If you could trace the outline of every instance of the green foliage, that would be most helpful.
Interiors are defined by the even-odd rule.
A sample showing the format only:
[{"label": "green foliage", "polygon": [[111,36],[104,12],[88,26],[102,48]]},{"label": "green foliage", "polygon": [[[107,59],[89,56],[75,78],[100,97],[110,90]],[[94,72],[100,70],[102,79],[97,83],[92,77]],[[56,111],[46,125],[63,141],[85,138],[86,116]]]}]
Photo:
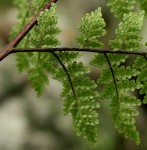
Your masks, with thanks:
[{"label": "green foliage", "polygon": [[72,82],[72,86],[75,88],[72,90],[66,75],[63,69],[59,68],[56,72],[55,79],[61,80],[62,83],[64,88],[61,94],[61,96],[65,98],[64,103],[64,113],[66,114],[71,113],[73,117],[73,123],[74,129],[77,134],[77,135],[81,135],[85,138],[86,138],[93,143],[96,143],[97,139],[97,131],[98,119],[98,115],[96,109],[99,108],[99,103],[95,101],[97,97],[97,93],[96,89],[97,85],[87,77],[83,75],[89,73],[89,69],[87,67],[83,66],[83,62],[77,63],[76,61],[72,61],[71,63],[66,62],[66,67],[68,72],[71,77]]},{"label": "green foliage", "polygon": [[111,12],[113,12],[115,17],[117,17],[121,19],[122,18],[124,13],[126,13],[126,14],[130,12],[134,9],[134,4],[137,2],[134,0],[108,0],[108,1],[107,5],[110,6],[111,10]]},{"label": "green foliage", "polygon": [[13,37],[24,27],[24,23],[25,24],[29,21],[30,17],[29,7],[29,3],[24,2],[26,1],[19,0],[15,0],[14,3],[17,7],[19,11],[18,10],[17,23],[13,28],[11,33],[11,37]]},{"label": "green foliage", "polygon": [[[129,57],[127,54],[108,54],[104,53],[95,55],[90,62],[90,65],[99,68],[101,73],[96,83],[89,78],[90,69],[82,64],[84,63],[77,61],[81,54],[77,52],[61,52],[57,52],[45,53],[41,52],[35,53],[17,54],[16,60],[19,71],[27,71],[33,86],[39,97],[42,94],[46,85],[49,84],[48,74],[51,74],[53,78],[63,83],[63,88],[61,95],[64,99],[64,114],[72,113],[73,121],[73,126],[76,134],[88,139],[91,142],[95,144],[97,140],[97,127],[99,122],[97,109],[100,107],[98,100],[105,100],[109,99],[111,102],[110,107],[111,109],[113,122],[115,127],[119,133],[123,133],[125,137],[134,140],[138,145],[140,141],[139,134],[135,126],[135,117],[139,114],[135,107],[141,105],[141,100],[131,94],[138,89],[140,94],[144,96],[143,103],[147,103],[147,58],[142,56],[136,56],[133,65],[124,65]],[[142,28],[146,9],[146,7],[142,6],[147,1],[140,1],[141,6],[145,11],[135,12],[131,12],[134,8],[135,0],[113,0],[109,0],[108,4],[115,16],[121,20],[115,32],[116,38],[109,41],[110,49],[117,51],[117,50],[136,51],[142,46],[141,41],[142,38],[139,34]],[[56,5],[53,3],[51,8],[42,12],[38,18],[38,23],[25,38],[21,42],[17,47],[24,48],[51,48],[60,45],[60,42],[57,37],[61,30],[57,26],[58,22],[56,14]],[[102,17],[101,8],[98,9],[84,16],[81,24],[79,27],[80,34],[76,37],[76,41],[79,46],[85,48],[101,48],[105,45],[99,39],[107,34],[105,29],[106,23]],[[13,28],[12,36],[16,35],[32,15],[36,12],[48,1],[46,0],[33,0],[32,3],[28,3],[21,0],[15,0],[15,4],[19,7],[18,21],[17,25]]]},{"label": "green foliage", "polygon": [[[125,68],[124,66],[118,65],[117,66],[117,62],[113,67],[113,73],[112,70],[110,72],[110,66],[102,71],[99,79],[98,80],[98,84],[104,86],[104,90],[100,91],[99,98],[102,99],[110,99],[111,101],[111,105],[110,105],[112,113],[112,118],[115,126],[120,133],[124,133],[125,137],[131,139],[133,139],[138,145],[139,143],[139,136],[138,132],[137,132],[134,124],[135,122],[133,116],[136,116],[138,114],[137,111],[132,108],[132,106],[140,106],[141,102],[135,97],[128,95],[128,92],[136,91],[134,90],[142,88],[142,84],[139,82],[132,79],[132,78],[137,76],[139,73],[139,71],[130,67],[129,66]],[[96,58],[93,59],[95,60],[90,63],[96,65],[94,66],[99,66],[99,63],[96,63]],[[111,55],[109,55],[109,58],[111,62],[112,60]],[[97,59],[97,62],[99,62],[99,59]],[[114,77],[111,75],[114,74]],[[136,113],[133,112],[135,111]]]},{"label": "green foliage", "polygon": [[106,25],[106,24],[103,18],[102,17],[101,8],[99,8],[93,12],[90,13],[92,14],[86,14],[86,16],[82,19],[82,23],[79,28],[80,32],[80,34],[77,38],[77,40],[76,38],[78,44],[80,44],[78,45],[82,47],[95,48],[99,48],[103,47],[103,43],[98,41],[98,38],[104,36],[106,34],[106,30],[104,29],[103,29]]},{"label": "green foliage", "polygon": [[139,0],[140,6],[142,10],[145,10],[145,14],[147,17],[147,0]]},{"label": "green foliage", "polygon": [[116,29],[116,39],[110,41],[110,45],[112,49],[117,50],[121,49],[126,50],[132,51],[136,50],[141,47],[140,42],[142,38],[139,34],[140,30],[142,29],[144,17],[144,11],[143,11],[139,13],[133,12],[135,13],[130,12],[129,14],[124,14],[124,15],[121,22],[120,23],[119,22],[118,29]]},{"label": "green foliage", "polygon": [[34,13],[38,12],[39,9],[40,11],[40,7],[41,9],[44,5],[45,4],[49,1],[47,0],[32,0],[32,4],[31,5],[35,8],[30,8],[33,9]]},{"label": "green foliage", "polygon": [[[17,6],[18,10],[18,14],[17,21],[16,25],[12,28],[12,30],[10,34],[10,38],[11,38],[15,37],[24,26],[25,25],[27,24],[31,17],[31,13],[29,7],[30,9],[29,3],[21,0],[14,0],[14,4]],[[23,71],[27,70],[28,66],[29,68],[29,63],[30,57],[34,54],[25,54],[21,53],[23,54],[16,54],[16,58],[17,66],[20,72]],[[18,46],[20,48],[28,48],[30,47],[29,43],[29,39],[30,35],[29,33],[20,43]]]},{"label": "green foliage", "polygon": [[[43,48],[48,47],[54,47],[60,44],[60,43],[56,37],[60,32],[60,30],[57,26],[56,28],[57,23],[56,8],[57,7],[53,4],[50,10],[45,10],[45,12],[41,13],[39,17],[38,18],[38,26],[34,27],[34,28],[26,38],[20,43],[19,47],[24,47],[22,48],[30,47],[35,48],[39,47]],[[50,58],[53,59],[52,56],[53,58],[52,54],[48,54],[48,55],[40,53],[32,53],[28,54],[17,54],[17,59],[16,57],[17,63],[17,65],[19,69],[19,71],[22,71],[27,70],[29,74],[29,78],[32,82],[32,85],[36,91],[38,96],[41,95],[44,90],[46,84],[47,85],[49,83],[48,78],[48,74],[46,74],[50,71],[54,71],[52,66],[49,70],[49,68],[50,64],[47,68],[46,65],[48,60],[49,61]],[[19,1],[18,6],[22,6],[21,3],[23,1]],[[19,22],[21,22],[23,21],[23,25],[26,21],[20,19]],[[20,8],[22,12],[24,12],[22,8],[23,7],[19,7],[19,10]],[[39,6],[36,3],[37,7]],[[27,12],[30,10],[26,10]]]},{"label": "green foliage", "polygon": [[[31,48],[39,47],[43,48],[48,47],[54,47],[60,44],[60,43],[56,37],[60,31],[60,30],[57,26],[56,28],[57,23],[56,8],[57,7],[53,4],[50,10],[45,10],[45,12],[41,13],[39,17],[38,18],[38,26],[37,26],[32,30],[31,35],[29,39],[29,43]],[[45,85],[48,84],[48,76],[47,74],[48,70],[44,67],[43,67],[47,62],[47,58],[49,62],[49,60],[48,55],[53,55],[51,54],[45,55],[45,54],[38,53],[31,55],[31,60],[35,60],[30,63],[30,67],[27,69],[29,74],[29,79],[31,80],[34,87],[38,95],[41,95],[44,90]],[[41,81],[41,85],[40,83]],[[41,34],[38,34],[39,33]]]},{"label": "green foliage", "polygon": [[136,142],[138,145],[140,141],[139,137],[139,133],[138,133],[134,124],[135,122],[134,116],[138,116],[138,111],[132,108],[132,107],[136,106],[140,106],[141,104],[140,100],[136,99],[136,97],[134,97],[127,95],[120,95],[119,98],[120,100],[118,104],[118,99],[113,98],[110,107],[111,105],[112,117],[113,121],[114,119],[115,128],[120,132],[118,133],[122,133],[126,136],[125,137],[133,140],[136,141]]},{"label": "green foliage", "polygon": [[39,66],[33,67],[29,69],[28,68],[29,78],[32,82],[32,85],[34,88],[36,92],[37,90],[37,94],[40,95],[41,95],[44,90],[44,87],[48,84],[49,80],[48,82],[48,77],[45,72],[44,69],[43,70],[40,64]]},{"label": "green foliage", "polygon": [[[97,128],[98,122],[97,118],[98,116],[96,108],[99,108],[99,104],[96,100],[97,94],[96,88],[96,84],[84,75],[90,72],[89,68],[85,67],[82,62],[77,63],[77,58],[80,57],[79,53],[71,52],[59,52],[57,53],[32,53],[29,55],[20,54],[17,58],[17,64],[20,71],[27,70],[29,74],[29,78],[32,82],[32,85],[36,91],[38,96],[41,95],[44,90],[45,86],[49,83],[48,77],[48,73],[52,74],[53,78],[62,82],[64,88],[61,94],[64,99],[64,114],[71,113],[73,117],[73,124],[75,132],[79,135],[81,135],[86,138],[93,143],[96,143],[97,139]],[[55,12],[56,8],[54,3],[50,10],[45,10],[38,18],[38,24],[30,33],[30,37],[26,40],[28,41],[27,46],[34,48],[40,47],[45,48],[50,47],[54,47],[60,44],[60,43],[56,37],[59,34],[60,30],[57,26],[57,17]],[[41,6],[44,2],[39,5]],[[35,3],[32,4],[35,6]],[[23,46],[21,42],[22,48]],[[37,6],[38,9],[38,5]]]},{"label": "green foliage", "polygon": [[[125,67],[121,64],[125,62],[128,56],[124,55],[115,55],[110,54],[106,56],[101,54],[98,54],[91,62],[92,65],[97,66],[102,65],[101,62],[103,62],[103,66],[105,67],[101,73],[101,74],[98,80],[98,84],[103,84],[104,88],[101,92],[100,90],[99,98],[102,99],[111,99],[111,105],[110,105],[112,113],[112,118],[115,126],[119,132],[124,134],[126,138],[132,139],[132,140],[136,141],[137,145],[140,142],[138,133],[135,126],[135,121],[133,117],[138,115],[138,111],[131,107],[142,105],[141,104],[141,102],[135,97],[130,96],[129,97],[128,92],[132,92],[136,89],[143,89],[142,84],[139,80],[134,80],[133,78],[139,75],[140,77],[140,71],[134,67],[133,69],[129,66]],[[141,37],[139,33],[143,24],[144,14],[144,12],[138,13],[134,13],[130,12],[129,14],[124,14],[122,21],[118,24],[118,29],[116,29],[116,39],[110,41],[111,48],[114,50],[119,50],[124,49],[122,50],[132,51],[136,50],[140,47],[140,43]],[[145,76],[145,72],[143,72],[143,76]],[[145,62],[144,66],[147,63]],[[142,79],[142,75],[140,78]]]},{"label": "green foliage", "polygon": [[146,77],[147,73],[147,62],[146,64],[147,60],[147,59],[144,58],[143,60],[142,57],[138,56],[136,59],[133,67],[136,68],[137,68],[138,72],[139,70],[139,75],[137,77],[137,81],[141,83],[142,83],[142,88],[140,90],[140,94],[143,95],[144,95],[143,103],[146,104],[147,104],[147,75]]},{"label": "green foliage", "polygon": [[[78,92],[81,98],[81,101],[79,98],[78,104],[82,107],[77,108],[80,110],[77,114],[76,118],[74,122],[74,127],[76,131],[79,135],[81,134],[85,137],[87,138],[94,143],[96,143],[97,133],[97,123],[98,125],[97,117],[98,115],[95,110],[97,108],[99,108],[99,104],[95,102],[95,99],[98,95],[95,89],[97,87],[94,82],[90,81],[87,77],[86,79],[77,77],[77,79],[72,81],[74,81],[73,83],[78,85],[78,84],[82,86],[83,87],[79,88],[79,92]],[[98,9],[91,13],[86,15],[82,20],[82,22],[80,26],[79,25],[80,34],[76,39],[80,47],[97,48],[101,48],[103,45],[103,43],[98,41],[97,37],[98,38],[103,36],[106,34],[106,30],[104,29],[105,25],[106,25],[104,20],[102,17],[101,9],[99,7]],[[81,88],[84,89],[82,93]],[[79,72],[81,69],[80,67]],[[73,108],[74,110],[76,109],[74,108]]]}]

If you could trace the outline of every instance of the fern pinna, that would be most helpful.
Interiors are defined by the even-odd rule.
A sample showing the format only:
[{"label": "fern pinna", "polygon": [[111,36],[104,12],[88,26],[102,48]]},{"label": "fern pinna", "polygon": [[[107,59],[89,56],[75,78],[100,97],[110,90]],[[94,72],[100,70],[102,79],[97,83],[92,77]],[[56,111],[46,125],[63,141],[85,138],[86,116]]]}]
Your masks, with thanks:
[{"label": "fern pinna", "polygon": [[[89,51],[95,49],[96,54],[89,64],[96,67],[102,71],[96,83],[87,76],[92,71],[77,59],[83,55],[79,52],[74,51],[69,51],[68,48],[61,51],[49,51],[46,53],[40,51],[36,53],[19,53],[16,57],[17,64],[19,71],[27,71],[33,86],[39,97],[42,94],[46,85],[49,84],[48,74],[52,74],[53,78],[62,82],[63,88],[61,95],[64,99],[64,114],[72,113],[73,121],[73,126],[77,135],[81,135],[86,138],[91,142],[95,144],[97,141],[98,113],[98,109],[100,106],[99,101],[107,99],[111,101],[110,107],[111,109],[113,122],[115,127],[119,133],[123,133],[125,137],[134,140],[138,145],[140,141],[138,132],[135,126],[135,117],[139,114],[135,107],[141,105],[141,100],[132,94],[135,90],[139,90],[140,94],[144,96],[143,103],[147,104],[147,58],[146,54],[135,57],[133,65],[127,65],[126,62],[131,57],[124,52],[133,52],[138,50],[142,46],[141,41],[142,38],[139,34],[143,25],[144,17],[146,14],[146,1],[124,0],[120,2],[119,0],[108,0],[108,5],[110,9],[119,20],[118,29],[115,30],[116,38],[108,42],[112,51],[117,53],[116,54],[102,50],[104,44],[98,40],[107,34],[106,29],[105,31],[106,23],[102,17],[101,8],[99,8],[83,17],[81,25],[79,27],[80,34],[76,37],[76,41],[80,48],[79,51],[83,49]],[[56,12],[56,6],[53,2],[50,9],[46,9],[37,16],[37,24],[24,38],[17,47],[20,48],[30,48],[35,49],[40,48],[44,49],[57,47],[60,43],[56,36],[61,32],[61,29],[57,27],[58,19]],[[14,0],[19,9],[18,22],[11,33],[11,38],[27,23],[31,16],[37,13],[40,8],[42,8],[47,1],[45,0],[32,0],[28,2],[25,2],[21,0]],[[140,5],[140,12],[135,12],[134,10],[136,3]],[[138,53],[131,53],[137,55]],[[121,52],[122,49],[123,55]]]}]

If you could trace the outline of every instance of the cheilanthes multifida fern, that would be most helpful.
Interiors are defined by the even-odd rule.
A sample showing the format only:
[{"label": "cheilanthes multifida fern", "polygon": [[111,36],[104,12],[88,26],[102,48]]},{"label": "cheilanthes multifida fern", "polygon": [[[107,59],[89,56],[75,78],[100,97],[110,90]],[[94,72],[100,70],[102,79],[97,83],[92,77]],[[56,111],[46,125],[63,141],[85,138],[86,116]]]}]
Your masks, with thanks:
[{"label": "cheilanthes multifida fern", "polygon": [[[92,65],[100,67],[103,67],[103,71],[102,71],[99,79],[98,80],[98,84],[100,85],[104,85],[104,87],[103,91],[99,93],[99,98],[104,99],[111,99],[111,106],[112,116],[115,127],[119,132],[124,134],[126,138],[127,138],[134,140],[138,145],[140,141],[139,136],[135,126],[135,121],[133,117],[138,115],[138,111],[133,108],[135,106],[140,106],[141,104],[140,100],[135,97],[128,94],[128,92],[132,92],[136,89],[138,89],[142,88],[142,84],[139,80],[135,80],[132,78],[134,78],[140,74],[140,71],[135,68],[133,70],[130,66],[124,67],[124,66],[120,64],[126,62],[127,55],[122,55],[108,54],[102,55],[104,54],[100,54],[95,56],[95,57],[91,62]],[[144,16],[144,12],[143,11],[139,13],[133,12],[135,13],[131,12],[128,14],[124,14],[122,20],[119,24],[117,29],[116,30],[116,39],[112,40],[110,40],[109,44],[113,50],[123,50],[132,51],[136,50],[141,46],[140,42],[142,38],[139,34],[140,30],[143,25]]]},{"label": "cheilanthes multifida fern", "polygon": [[[71,113],[73,118],[73,124],[75,132],[95,144],[97,140],[98,115],[97,110],[100,106],[97,100],[104,99],[111,99],[111,108],[113,121],[115,126],[119,132],[124,134],[126,138],[132,139],[138,144],[140,140],[135,125],[135,121],[134,117],[138,115],[138,111],[133,107],[142,105],[141,104],[140,100],[130,94],[137,89],[139,89],[140,93],[144,96],[143,103],[147,103],[147,57],[140,56],[136,57],[132,66],[126,66],[124,64],[129,56],[125,54],[117,55],[119,54],[98,54],[91,60],[90,64],[96,67],[102,68],[101,74],[96,83],[87,77],[88,73],[90,73],[90,69],[82,64],[84,63],[77,61],[81,54],[77,52],[58,52],[45,53],[41,52],[35,53],[25,53],[17,54],[17,65],[20,71],[26,70],[28,73],[33,86],[36,91],[38,96],[42,94],[46,85],[49,84],[48,74],[50,73],[54,79],[58,80],[63,83],[63,88],[61,95],[64,99],[64,114]],[[135,0],[121,0],[123,1],[115,0],[108,0],[108,4],[115,16],[119,18],[120,22],[116,31],[116,39],[108,41],[111,49],[115,51],[119,50],[134,51],[138,50],[141,46],[140,42],[142,38],[139,33],[143,25],[145,11],[139,13],[131,11],[134,9]],[[57,26],[56,5],[53,3],[51,8],[42,12],[38,18],[38,23],[21,42],[18,46],[20,48],[50,48],[58,46],[60,42],[57,37],[61,30]],[[104,44],[98,40],[99,38],[107,34],[105,29],[106,23],[102,17],[101,8],[98,9],[90,13],[83,17],[82,22],[79,28],[80,33],[76,40],[79,46],[83,48],[96,48],[101,49]],[[14,29],[13,28],[12,36],[16,35],[19,31],[28,21],[32,15],[34,15],[48,0],[30,0],[28,3],[21,0],[15,0],[15,4],[17,4],[19,9],[18,22]],[[140,1],[141,8],[146,9],[146,1]],[[100,86],[101,90],[97,91]]]}]

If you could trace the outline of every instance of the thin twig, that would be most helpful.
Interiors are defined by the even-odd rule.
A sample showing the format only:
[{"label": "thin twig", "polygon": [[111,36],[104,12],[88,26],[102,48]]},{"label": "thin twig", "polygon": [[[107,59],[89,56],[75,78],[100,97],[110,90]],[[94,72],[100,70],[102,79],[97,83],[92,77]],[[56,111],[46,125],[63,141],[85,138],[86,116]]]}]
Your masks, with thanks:
[{"label": "thin twig", "polygon": [[72,80],[65,65],[64,64],[55,52],[52,52],[52,53],[54,56],[59,62],[67,76],[68,79],[72,89],[73,94],[75,98],[77,106],[78,106],[78,102],[75,90],[73,85]]},{"label": "thin twig", "polygon": [[116,54],[122,54],[135,55],[139,55],[144,57],[147,58],[147,52],[143,52],[135,51],[136,52],[131,51],[119,50],[115,51],[109,50],[91,49],[87,48],[71,48],[73,47],[69,48],[65,47],[66,48],[32,48],[24,49],[20,48],[11,49],[8,50],[7,53],[0,52],[0,61],[2,60],[9,55],[13,53],[22,53],[37,52],[47,52],[51,53],[57,51],[67,51],[76,52],[74,51],[81,52],[92,52],[96,53],[109,54],[107,53]]}]

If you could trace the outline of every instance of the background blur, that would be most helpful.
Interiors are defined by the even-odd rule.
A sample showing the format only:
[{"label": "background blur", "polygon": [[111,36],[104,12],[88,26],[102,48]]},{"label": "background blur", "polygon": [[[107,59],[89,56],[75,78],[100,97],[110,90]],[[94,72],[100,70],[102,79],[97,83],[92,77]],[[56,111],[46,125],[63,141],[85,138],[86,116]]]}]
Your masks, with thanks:
[{"label": "background blur", "polygon": [[[62,111],[63,105],[63,100],[60,96],[60,92],[62,88],[61,84],[54,80],[50,79],[50,86],[46,87],[44,94],[40,97],[36,97],[36,94],[32,88],[30,83],[27,79],[27,73],[23,73],[19,74],[15,62],[15,57],[14,54],[9,56],[0,63],[0,150],[119,150],[147,150],[147,106],[139,107],[140,115],[137,119],[137,127],[140,133],[141,139],[141,143],[138,147],[132,142],[125,139],[121,135],[117,133],[112,124],[108,101],[102,101],[100,110],[99,111],[99,118],[100,122],[99,127],[99,135],[97,147],[93,147],[93,146],[85,140],[75,135],[72,128],[72,120],[70,115],[64,116]],[[59,19],[59,25],[62,29],[62,32],[59,37],[62,42],[62,46],[76,46],[74,39],[78,32],[77,26],[81,23],[81,18],[86,13],[96,9],[98,6],[102,6],[103,15],[107,24],[108,35],[103,40],[105,43],[114,36],[114,30],[117,24],[118,23],[110,12],[109,8],[106,7],[106,0],[61,0],[57,3],[57,7]],[[8,42],[8,36],[13,24],[16,22],[17,11],[16,7],[12,5],[12,0],[0,0],[0,51]],[[85,54],[82,59],[86,65],[93,54]],[[92,79],[96,79],[97,75],[97,70],[93,67],[90,76]],[[142,35],[147,39],[144,28]],[[144,27],[147,23],[146,21]]]}]

